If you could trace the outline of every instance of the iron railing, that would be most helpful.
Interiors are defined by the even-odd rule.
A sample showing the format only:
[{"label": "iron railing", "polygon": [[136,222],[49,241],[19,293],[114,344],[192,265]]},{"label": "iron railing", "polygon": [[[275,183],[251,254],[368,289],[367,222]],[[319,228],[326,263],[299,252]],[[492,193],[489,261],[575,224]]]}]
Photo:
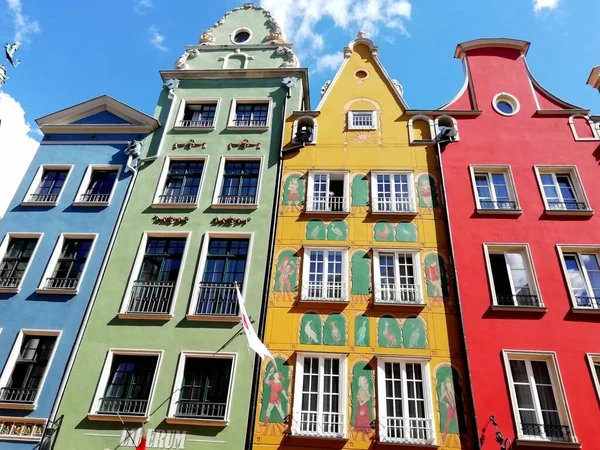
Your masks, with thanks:
[{"label": "iron railing", "polygon": [[148,403],[148,399],[128,399],[112,398],[102,398],[99,405],[98,413],[103,414],[140,415],[145,415],[147,410]]},{"label": "iron railing", "polygon": [[480,208],[484,210],[516,210],[517,206],[516,201],[500,201],[484,200],[480,200]]},{"label": "iron railing", "polygon": [[306,300],[328,301],[335,302],[346,301],[346,283],[341,281],[309,281],[303,282],[302,295],[301,299]]},{"label": "iron railing", "polygon": [[159,203],[170,204],[195,204],[197,201],[197,195],[159,195]]},{"label": "iron railing", "polygon": [[267,126],[267,119],[259,120],[241,119],[237,119],[232,121],[234,126],[245,127],[263,127]]},{"label": "iron railing", "polygon": [[308,200],[308,211],[314,211],[337,212],[348,212],[346,198],[342,196],[343,197],[310,197]]},{"label": "iron railing", "polygon": [[36,389],[14,388],[0,388],[0,401],[10,403],[33,403],[37,394],[38,390]]},{"label": "iron railing", "polygon": [[298,436],[336,438],[343,438],[345,435],[345,416],[343,413],[331,412],[295,411],[292,416],[292,434]]},{"label": "iron railing", "polygon": [[563,202],[553,201],[549,201],[548,204],[548,210],[578,210],[583,211],[588,209],[588,205],[584,202],[572,201]]},{"label": "iron railing", "polygon": [[178,126],[181,127],[213,127],[214,125],[214,119],[209,119],[205,120],[182,120],[180,121]]},{"label": "iron railing", "polygon": [[239,315],[239,308],[236,291],[234,283],[200,282],[198,300],[196,311],[196,315],[226,316],[235,317]]},{"label": "iron railing", "polygon": [[393,198],[383,197],[379,197],[374,203],[373,208],[374,212],[416,212],[416,209],[414,200],[410,198],[399,197]]},{"label": "iron railing", "polygon": [[58,194],[31,194],[29,200],[29,201],[34,202],[42,202],[46,203],[56,202],[58,198]]},{"label": "iron railing", "polygon": [[0,288],[16,288],[18,287],[21,280],[21,278],[19,277],[4,277],[0,278]]},{"label": "iron railing", "polygon": [[391,417],[379,417],[379,438],[380,442],[392,443],[413,444],[430,445],[435,442],[435,432],[433,422],[433,418],[413,418]]},{"label": "iron railing", "polygon": [[573,442],[571,431],[569,425],[536,424],[538,423],[521,423],[522,434],[528,438],[526,439],[533,439],[546,440],[560,442]]},{"label": "iron railing", "polygon": [[222,195],[218,197],[218,204],[230,204],[234,205],[255,204],[256,202],[256,195],[245,196],[237,195]]},{"label": "iron railing", "polygon": [[515,295],[511,294],[496,294],[497,301],[499,306],[516,306],[537,307],[541,307],[542,305],[537,295],[525,295],[519,294]]},{"label": "iron railing", "polygon": [[177,401],[176,416],[182,417],[223,420],[225,417],[227,403],[218,403],[194,401]]},{"label": "iron railing", "polygon": [[174,293],[175,282],[153,281],[148,281],[138,280],[133,283],[131,298],[127,312],[132,313],[161,314],[169,313]]},{"label": "iron railing", "polygon": [[584,296],[577,296],[576,299],[577,307],[596,309],[599,308],[600,301],[600,297]]},{"label": "iron railing", "polygon": [[416,284],[410,285],[403,285],[381,284],[376,291],[375,303],[392,304],[422,304],[423,300],[421,286]]},{"label": "iron railing", "polygon": [[76,289],[78,285],[79,279],[77,278],[46,278],[46,289],[71,290]]},{"label": "iron railing", "polygon": [[108,202],[110,197],[110,194],[82,194],[80,197],[80,201],[83,202]]}]

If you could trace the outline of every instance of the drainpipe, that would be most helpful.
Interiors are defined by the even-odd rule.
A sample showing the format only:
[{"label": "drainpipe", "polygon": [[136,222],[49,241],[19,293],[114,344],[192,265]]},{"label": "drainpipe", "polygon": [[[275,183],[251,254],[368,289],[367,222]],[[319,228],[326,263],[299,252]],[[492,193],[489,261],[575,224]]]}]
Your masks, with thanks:
[{"label": "drainpipe", "polygon": [[437,150],[436,154],[439,170],[440,168],[440,187],[444,205],[444,209],[446,218],[445,222],[450,244],[450,261],[452,269],[452,273],[454,280],[454,286],[456,294],[457,307],[458,315],[460,319],[460,332],[463,338],[464,355],[467,374],[467,383],[464,383],[465,388],[468,384],[468,390],[472,412],[472,416],[474,420],[474,433],[476,449],[481,449],[477,426],[477,418],[472,390],[471,373],[468,356],[468,350],[464,328],[464,322],[461,305],[459,289],[458,274],[457,267],[455,263],[454,252],[454,248],[449,211],[445,187],[443,167],[441,152],[441,144],[447,145],[452,140],[436,141]]}]

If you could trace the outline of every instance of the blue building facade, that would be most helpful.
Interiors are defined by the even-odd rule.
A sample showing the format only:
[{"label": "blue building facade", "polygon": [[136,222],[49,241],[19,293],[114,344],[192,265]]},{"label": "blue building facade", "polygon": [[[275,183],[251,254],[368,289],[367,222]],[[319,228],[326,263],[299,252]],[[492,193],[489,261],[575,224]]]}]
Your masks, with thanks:
[{"label": "blue building facade", "polygon": [[128,170],[128,141],[141,141],[160,126],[156,120],[107,96],[102,96],[41,118],[37,121],[44,136],[39,149],[24,177],[0,225],[0,447],[4,450],[38,448],[46,430],[53,430],[57,424],[48,423],[83,320],[121,215],[136,175],[135,170]]}]

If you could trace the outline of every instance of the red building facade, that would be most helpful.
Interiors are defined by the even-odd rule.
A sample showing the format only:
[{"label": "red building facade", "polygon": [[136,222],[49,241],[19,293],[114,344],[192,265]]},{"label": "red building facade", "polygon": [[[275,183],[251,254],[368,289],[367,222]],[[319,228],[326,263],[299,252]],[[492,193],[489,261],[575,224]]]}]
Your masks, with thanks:
[{"label": "red building facade", "polygon": [[[600,343],[597,338],[600,327],[600,136],[585,110],[560,100],[541,87],[529,71],[525,58],[529,46],[527,42],[503,39],[483,39],[460,44],[455,54],[464,64],[466,75],[465,86],[453,101],[430,115],[435,120],[436,134],[453,124],[459,133],[455,142],[440,145],[457,280],[462,311],[477,427],[480,432],[493,414],[504,436],[514,442],[513,448],[582,448],[591,450],[600,448],[600,437],[597,430],[600,419],[598,378],[600,374]],[[498,449],[491,427],[482,449]]]}]

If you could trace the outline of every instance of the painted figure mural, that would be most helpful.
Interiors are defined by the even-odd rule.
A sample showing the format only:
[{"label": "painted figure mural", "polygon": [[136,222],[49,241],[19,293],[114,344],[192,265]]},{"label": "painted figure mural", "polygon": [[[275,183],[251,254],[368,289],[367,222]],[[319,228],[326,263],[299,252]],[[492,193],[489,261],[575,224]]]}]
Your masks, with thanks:
[{"label": "painted figure mural", "polygon": [[397,224],[396,229],[396,242],[417,242],[417,232],[416,227],[412,223],[406,222],[402,222]]},{"label": "painted figure mural", "polygon": [[364,207],[368,205],[369,200],[368,189],[368,181],[366,176],[362,174],[358,174],[353,177],[352,182],[352,206]]},{"label": "painted figure mural", "polygon": [[300,174],[293,174],[288,176],[286,180],[284,185],[283,200],[283,205],[288,206],[295,206],[300,205],[303,203],[305,187],[305,182]]},{"label": "painted figure mural", "polygon": [[321,344],[323,331],[322,328],[322,323],[320,315],[316,313],[307,313],[302,316],[300,327],[300,331],[299,342],[302,344]]},{"label": "painted figure mural", "polygon": [[402,348],[402,340],[401,338],[402,334],[400,324],[398,320],[390,316],[384,316],[379,319],[378,324],[378,345],[382,347]]},{"label": "painted figure mural", "polygon": [[431,298],[439,298],[448,296],[445,265],[443,259],[436,253],[434,252],[427,255],[424,260],[424,267],[427,289],[427,295]]},{"label": "painted figure mural", "polygon": [[419,207],[428,208],[438,207],[439,205],[436,188],[435,181],[429,174],[425,173],[420,175],[417,182],[417,189],[419,200]]},{"label": "painted figure mural", "polygon": [[404,321],[402,329],[404,347],[409,348],[416,348],[423,349],[427,348],[427,336],[425,326],[421,319],[415,317],[413,318],[408,318]]},{"label": "painted figure mural", "polygon": [[267,423],[283,423],[287,414],[289,400],[288,396],[289,382],[289,366],[285,365],[285,360],[281,358],[275,358],[277,365],[272,362],[268,363],[265,369],[262,404],[260,416],[260,421]]},{"label": "painted figure mural", "polygon": [[460,385],[456,371],[449,365],[443,365],[438,368],[436,373],[437,385],[437,394],[439,403],[440,425],[441,432],[444,434],[458,434],[465,429],[464,418],[464,414],[459,401],[462,397],[460,391]]},{"label": "painted figure mural", "polygon": [[346,240],[348,233],[347,225],[344,221],[340,220],[334,220],[328,225],[327,230],[327,240]]},{"label": "painted figure mural", "polygon": [[323,343],[325,345],[346,345],[347,341],[347,329],[346,318],[340,314],[330,314],[325,321]]},{"label": "painted figure mural", "polygon": [[394,242],[394,228],[392,224],[386,221],[380,221],[375,224],[374,229],[374,237],[375,241],[386,242]]},{"label": "painted figure mural", "polygon": [[370,345],[369,324],[369,318],[362,315],[360,315],[355,318],[355,336],[354,345],[358,347],[367,347]]},{"label": "painted figure mural", "polygon": [[297,289],[297,274],[298,265],[296,253],[292,250],[286,250],[281,252],[278,258],[274,290],[277,292],[295,292]]},{"label": "painted figure mural", "polygon": [[306,239],[311,240],[325,240],[327,237],[327,228],[325,224],[322,220],[317,219],[313,219],[306,223]]},{"label": "painted figure mural", "polygon": [[350,423],[355,429],[358,432],[367,434],[372,432],[371,425],[374,417],[373,410],[373,399],[374,395],[373,382],[373,372],[365,361],[360,361],[353,367],[352,374],[352,383],[351,387],[352,397],[352,415]]},{"label": "painted figure mural", "polygon": [[351,259],[351,277],[352,281],[351,294],[356,295],[368,295],[370,292],[370,267],[368,255],[365,251],[360,250],[353,253]]}]

